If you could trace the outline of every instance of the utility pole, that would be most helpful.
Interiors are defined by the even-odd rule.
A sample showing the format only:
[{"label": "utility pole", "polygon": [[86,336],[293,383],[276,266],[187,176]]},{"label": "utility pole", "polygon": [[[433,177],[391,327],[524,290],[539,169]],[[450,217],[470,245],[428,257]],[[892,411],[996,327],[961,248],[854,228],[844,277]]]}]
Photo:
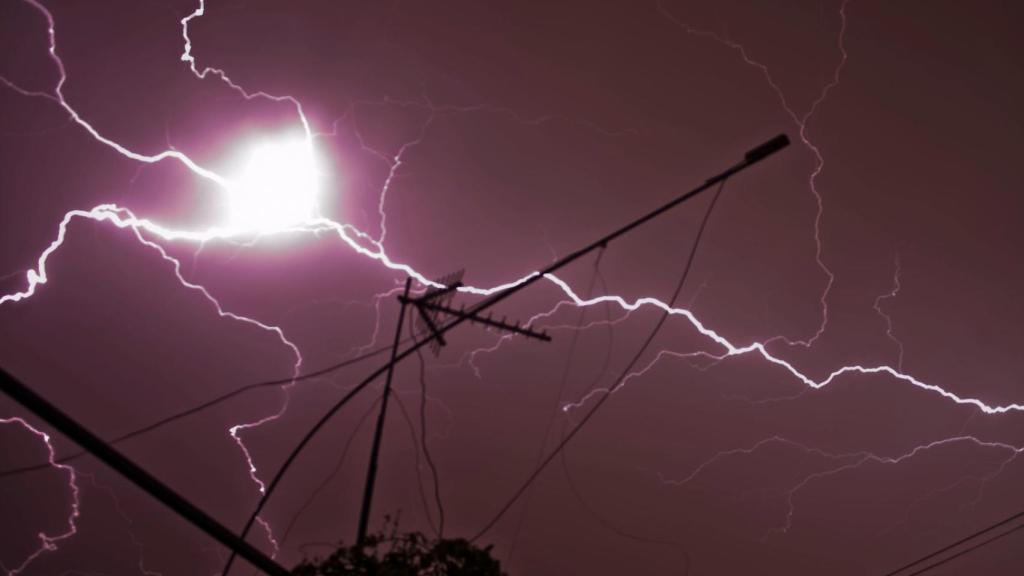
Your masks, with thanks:
[{"label": "utility pole", "polygon": [[356,540],[358,546],[362,546],[365,541],[372,503],[380,449],[387,408],[406,310],[408,305],[414,306],[422,319],[432,341],[440,347],[446,345],[437,323],[443,314],[489,327],[494,329],[543,341],[552,340],[547,334],[534,331],[528,326],[522,327],[519,322],[512,324],[492,319],[490,315],[482,318],[465,310],[448,307],[445,303],[450,300],[461,285],[461,271],[440,281],[444,287],[429,290],[419,298],[409,298],[412,278],[407,278],[403,294],[398,299],[401,305],[391,356],[386,375],[384,391],[372,446]]},{"label": "utility pole", "polygon": [[287,471],[304,448],[323,426],[346,404],[377,378],[420,349],[442,339],[444,334],[465,322],[470,322],[482,312],[595,250],[606,246],[613,241],[735,175],[757,164],[788,146],[791,140],[784,134],[780,134],[746,152],[740,161],[718,174],[709,178],[695,188],[676,197],[668,202],[591,243],[561,258],[514,286],[494,294],[476,304],[447,324],[438,327],[435,332],[420,340],[394,356],[389,363],[376,369],[347,393],[327,411],[320,418],[300,440],[271,480],[242,532],[243,536],[247,534]]},{"label": "utility pole", "polygon": [[194,525],[269,576],[288,576],[290,571],[231,531],[223,525],[135,463],[5,370],[0,367],[0,388],[3,392],[104,463]]},{"label": "utility pole", "polygon": [[362,546],[365,540],[375,483],[379,453],[391,388],[396,357],[400,343],[403,324],[406,313],[406,304],[411,286],[412,279],[410,277],[406,279],[393,345],[382,398],[374,436],[361,510],[356,541],[358,546]]}]

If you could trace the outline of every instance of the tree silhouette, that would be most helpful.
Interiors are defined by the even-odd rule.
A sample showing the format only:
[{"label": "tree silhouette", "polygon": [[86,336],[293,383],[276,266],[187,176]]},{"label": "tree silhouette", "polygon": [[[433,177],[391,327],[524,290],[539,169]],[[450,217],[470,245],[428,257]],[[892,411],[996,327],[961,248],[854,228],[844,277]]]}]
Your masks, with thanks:
[{"label": "tree silhouette", "polygon": [[491,546],[480,548],[464,539],[429,538],[420,532],[399,533],[396,521],[387,518],[384,530],[367,536],[362,546],[340,544],[338,549],[327,557],[303,560],[293,571],[294,576],[505,576],[500,567],[500,562],[491,556]]}]

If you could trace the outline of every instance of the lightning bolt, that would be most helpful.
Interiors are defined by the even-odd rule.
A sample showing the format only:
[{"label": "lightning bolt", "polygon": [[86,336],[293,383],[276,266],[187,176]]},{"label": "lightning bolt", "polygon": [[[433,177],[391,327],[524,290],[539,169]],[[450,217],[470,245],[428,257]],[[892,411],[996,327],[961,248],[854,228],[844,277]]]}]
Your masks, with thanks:
[{"label": "lightning bolt", "polygon": [[[813,227],[816,265],[826,279],[820,298],[821,321],[815,332],[803,340],[777,336],[761,342],[736,343],[703,323],[687,308],[670,306],[655,297],[642,297],[631,301],[613,294],[581,299],[568,283],[551,274],[545,278],[566,297],[548,311],[533,316],[531,323],[551,317],[561,306],[615,305],[625,314],[613,322],[621,322],[639,308],[659,309],[686,323],[707,342],[712,351],[677,352],[661,351],[652,361],[609,388],[591,390],[579,400],[562,407],[567,412],[582,406],[597,394],[611,394],[648,371],[657,362],[666,357],[701,358],[717,363],[733,357],[752,355],[781,369],[808,389],[820,389],[849,374],[879,374],[987,415],[1024,411],[1024,404],[989,404],[979,398],[963,396],[936,384],[925,382],[902,370],[902,351],[898,365],[849,365],[836,368],[819,380],[803,373],[798,367],[768,349],[773,342],[810,347],[824,334],[829,321],[828,298],[837,278],[825,261],[821,227],[825,206],[817,179],[825,167],[824,155],[808,134],[809,124],[831,90],[837,87],[848,56],[845,46],[848,0],[839,7],[840,29],[837,41],[840,58],[831,79],[804,113],[795,112],[767,66],[751,57],[744,45],[710,31],[696,29],[683,22],[659,2],[658,11],[689,35],[709,39],[737,53],[743,62],[760,72],[797,128],[800,141],[816,160],[806,183],[817,204]],[[48,282],[47,261],[67,240],[72,221],[87,220],[130,231],[134,238],[168,263],[181,286],[202,296],[220,317],[272,333],[294,357],[293,374],[298,375],[303,361],[301,352],[280,327],[228,311],[208,289],[185,278],[180,261],[169,254],[163,243],[188,242],[197,244],[197,251],[210,241],[256,240],[251,233],[227,227],[212,227],[200,230],[174,229],[155,222],[115,204],[101,204],[91,209],[68,211],[58,225],[56,237],[38,257],[35,267],[25,272],[25,288],[0,296],[0,305],[10,305],[30,298]],[[390,168],[379,198],[380,232],[375,237],[352,226],[317,214],[306,221],[277,230],[273,234],[332,234],[359,255],[369,258],[392,271],[413,277],[422,287],[440,287],[410,265],[392,260],[385,251],[387,195],[407,153],[422,143],[436,114],[488,110],[512,114],[523,121],[541,123],[553,118],[524,119],[499,107],[444,107],[426,100],[418,104],[430,112],[417,137],[390,155],[372,150]],[[151,164],[166,161],[176,162],[199,178],[215,183],[221,189],[230,189],[231,179],[195,162],[185,153],[171,148],[152,154],[137,152],[109,138],[79,115],[62,91],[69,78],[57,48],[56,26],[53,15],[39,0],[23,0],[42,15],[47,23],[48,53],[60,76],[52,93],[30,91],[1,76],[3,85],[21,95],[46,99],[61,107],[73,122],[101,144],[136,162]],[[247,100],[262,99],[293,106],[309,152],[315,148],[315,139],[332,133],[315,133],[298,98],[244,89],[219,68],[198,66],[188,26],[206,13],[205,0],[200,0],[197,9],[180,20],[184,49],[180,59],[198,80],[216,78]],[[850,463],[808,477],[789,493],[790,512],[785,527],[791,523],[793,495],[808,483],[866,463],[897,464],[927,450],[952,443],[966,442],[1020,453],[1020,448],[964,436],[940,440],[917,448],[899,457],[882,457],[867,453],[840,455],[821,454],[833,459],[854,459]],[[68,474],[74,502],[67,532],[56,536],[40,535],[41,548],[8,575],[16,574],[41,554],[56,549],[57,543],[74,535],[78,513],[78,490],[73,467],[57,463],[48,436],[18,418],[0,419],[0,424],[19,423],[46,444],[52,465]],[[228,432],[244,456],[251,479],[261,493],[266,489],[252,456],[243,439],[244,432],[276,420],[287,410],[292,383],[282,386],[284,397],[278,411],[255,421],[233,425]],[[488,295],[513,287],[535,276],[536,272],[491,288],[465,286],[459,290],[470,295]],[[888,335],[896,342],[890,321],[880,307],[882,299],[894,297],[900,288],[898,267],[893,291],[875,300],[876,311],[888,320]],[[274,532],[268,522],[260,519],[272,548],[277,549]],[[738,454],[752,452],[767,443],[787,441],[773,437]],[[489,350],[497,350],[504,338]],[[601,324],[595,321],[581,329]]]},{"label": "lightning bolt", "polygon": [[798,128],[798,136],[801,142],[814,156],[815,164],[808,178],[808,186],[815,199],[817,206],[814,222],[815,257],[817,265],[826,278],[826,283],[819,300],[822,319],[815,333],[807,339],[790,340],[781,336],[777,338],[788,343],[809,347],[824,334],[828,323],[828,298],[836,279],[834,274],[825,262],[821,226],[824,210],[823,197],[817,186],[817,180],[825,166],[824,156],[819,148],[808,136],[808,125],[819,108],[825,101],[830,91],[839,85],[841,73],[848,59],[845,43],[847,24],[846,10],[849,0],[843,0],[838,11],[840,22],[837,44],[840,60],[833,73],[831,80],[823,86],[817,97],[803,114],[798,113],[789,103],[786,96],[767,65],[753,58],[745,46],[716,32],[694,28],[680,19],[664,6],[662,0],[657,0],[657,9],[662,15],[689,35],[710,39],[738,54],[745,64],[759,71],[778,99],[784,111]]},{"label": "lightning bolt", "polygon": [[164,576],[162,573],[147,569],[145,565],[145,547],[131,529],[134,523],[127,513],[123,509],[120,501],[113,488],[100,483],[94,475],[79,471],[78,475],[86,479],[95,488],[105,493],[112,501],[114,510],[123,520],[127,526],[129,539],[138,552],[139,558],[137,565],[140,573],[144,576]]},{"label": "lightning bolt", "polygon": [[46,446],[50,466],[66,474],[68,479],[68,485],[71,496],[71,511],[66,521],[67,530],[59,534],[53,535],[42,532],[38,532],[39,547],[28,555],[19,565],[13,568],[9,568],[0,563],[0,569],[8,576],[16,576],[24,571],[31,563],[44,554],[57,551],[59,542],[69,539],[77,533],[77,521],[80,515],[79,488],[75,469],[70,466],[57,462],[56,452],[48,434],[34,427],[22,418],[16,417],[4,418],[0,417],[0,425],[18,425],[37,437]]},{"label": "lightning bolt", "polygon": [[686,476],[674,479],[667,478],[664,474],[658,473],[659,480],[663,485],[681,488],[693,483],[702,475],[707,474],[712,467],[730,458],[749,456],[769,446],[777,445],[797,450],[806,456],[813,456],[836,464],[806,475],[779,496],[785,501],[786,509],[784,521],[762,536],[766,540],[770,535],[788,532],[793,526],[793,519],[796,512],[795,500],[799,492],[814,482],[824,481],[831,477],[860,468],[871,463],[890,466],[898,465],[927,452],[959,444],[966,444],[976,447],[1009,453],[997,470],[982,480],[987,481],[999,474],[1024,448],[1001,442],[982,441],[972,436],[957,436],[941,439],[917,446],[903,453],[892,456],[885,456],[866,451],[835,453],[812,447],[779,435],[775,435],[759,441],[748,447],[731,449],[719,452],[692,469]]},{"label": "lightning bolt", "polygon": [[893,299],[897,296],[901,289],[900,277],[902,269],[899,258],[900,257],[896,256],[892,287],[890,291],[876,297],[873,306],[878,315],[883,318],[886,328],[886,334],[890,341],[892,341],[897,350],[897,368],[902,371],[903,367],[904,349],[903,342],[895,336],[892,317],[882,309],[882,305],[883,301]]}]

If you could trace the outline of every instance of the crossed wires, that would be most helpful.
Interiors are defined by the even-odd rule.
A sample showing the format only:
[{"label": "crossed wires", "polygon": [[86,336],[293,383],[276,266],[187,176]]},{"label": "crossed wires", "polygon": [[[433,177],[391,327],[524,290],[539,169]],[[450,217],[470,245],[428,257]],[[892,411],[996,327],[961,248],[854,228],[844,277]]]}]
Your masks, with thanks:
[{"label": "crossed wires", "polygon": [[[584,415],[577,425],[568,431],[554,448],[534,469],[523,483],[499,510],[497,514],[474,535],[469,541],[474,542],[491,530],[537,479],[543,471],[593,417],[597,412],[620,387],[660,331],[670,314],[665,310],[643,344],[605,394],[596,401],[594,407]],[[681,275],[668,305],[671,309],[680,294],[691,269],[711,215],[728,178],[721,180],[710,202],[699,227]]]},{"label": "crossed wires", "polygon": [[[110,439],[108,443],[115,444],[147,434],[172,423],[215,406],[243,394],[262,388],[286,385],[294,382],[312,379],[334,372],[380,355],[388,351],[391,347],[381,347],[341,362],[296,376],[247,384],[226,393],[182,411],[169,415],[154,422]],[[0,471],[0,479],[39,470],[48,469],[53,465],[48,462]],[[57,463],[66,463],[88,454],[86,451],[77,451],[53,461]]]}]

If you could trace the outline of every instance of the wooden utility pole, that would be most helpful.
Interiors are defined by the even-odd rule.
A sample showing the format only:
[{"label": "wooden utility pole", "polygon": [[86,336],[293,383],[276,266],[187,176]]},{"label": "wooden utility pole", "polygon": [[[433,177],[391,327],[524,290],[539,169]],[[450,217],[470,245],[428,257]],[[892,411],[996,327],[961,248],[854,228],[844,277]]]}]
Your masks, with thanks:
[{"label": "wooden utility pole", "polygon": [[410,290],[412,279],[407,277],[403,294],[391,355],[391,361],[388,369],[371,451],[357,534],[357,545],[362,546],[365,540],[374,490],[379,453],[389,400],[396,358],[401,338],[402,329],[406,312],[406,304]]}]

